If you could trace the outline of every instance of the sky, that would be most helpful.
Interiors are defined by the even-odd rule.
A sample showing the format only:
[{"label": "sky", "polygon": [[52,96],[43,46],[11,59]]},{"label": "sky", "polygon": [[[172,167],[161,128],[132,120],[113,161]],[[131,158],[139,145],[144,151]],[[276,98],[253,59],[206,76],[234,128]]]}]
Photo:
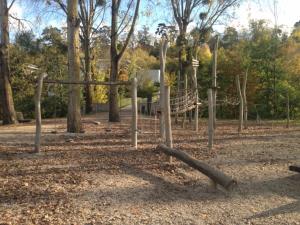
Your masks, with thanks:
[{"label": "sky", "polygon": [[[264,19],[270,21],[272,25],[275,25],[274,9],[273,4],[273,0],[261,0],[259,4],[257,1],[250,0],[246,0],[236,11],[236,19],[229,24],[239,29],[247,27],[249,19],[253,19],[255,20],[260,19]],[[291,31],[295,23],[300,20],[300,0],[277,0],[277,25],[283,25],[283,29],[286,31]]]},{"label": "sky", "polygon": [[[274,13],[273,0],[243,0],[243,2],[238,8],[234,10],[235,14],[234,19],[226,22],[227,25],[235,27],[239,30],[248,27],[248,23],[249,19],[264,19],[269,21],[271,25],[274,25]],[[277,25],[282,25],[284,30],[288,32],[290,31],[295,23],[300,20],[300,0],[277,0]],[[21,18],[26,18],[32,21],[32,24],[28,23],[25,25],[28,27],[30,26],[34,33],[41,34],[41,27],[52,26],[58,26],[56,27],[66,26],[65,20],[61,17],[55,16],[47,16],[46,19],[40,19],[38,26],[34,18],[35,9],[32,13],[23,6],[20,2],[26,2],[24,1],[20,1],[13,5],[11,12],[12,14]],[[154,11],[153,16],[140,19],[138,29],[139,29],[144,25],[150,26],[150,30],[154,33],[158,23],[165,22],[166,18],[170,16],[160,9],[159,13]],[[221,33],[225,26],[218,26],[214,28]],[[145,11],[145,6],[143,3],[141,11]],[[16,20],[11,22],[16,26]]]}]

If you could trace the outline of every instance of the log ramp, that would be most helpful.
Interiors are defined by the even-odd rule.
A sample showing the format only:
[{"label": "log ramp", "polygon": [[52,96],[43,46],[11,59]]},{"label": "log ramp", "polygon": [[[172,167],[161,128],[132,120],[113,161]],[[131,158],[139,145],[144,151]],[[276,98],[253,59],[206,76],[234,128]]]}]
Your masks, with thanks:
[{"label": "log ramp", "polygon": [[294,166],[289,166],[289,170],[291,171],[300,173],[300,164],[299,166],[293,165]]},{"label": "log ramp", "polygon": [[157,150],[161,151],[167,155],[172,156],[185,163],[191,167],[199,171],[211,179],[215,184],[219,184],[227,190],[231,190],[237,185],[237,181],[228,176],[220,171],[212,167],[207,164],[200,161],[194,158],[188,154],[180,150],[176,149],[170,148],[163,144],[161,144],[157,146]]}]

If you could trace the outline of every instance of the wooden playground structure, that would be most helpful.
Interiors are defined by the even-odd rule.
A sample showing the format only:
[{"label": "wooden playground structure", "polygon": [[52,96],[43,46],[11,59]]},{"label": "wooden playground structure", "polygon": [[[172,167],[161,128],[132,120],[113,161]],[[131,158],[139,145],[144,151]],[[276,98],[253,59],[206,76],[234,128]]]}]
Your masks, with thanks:
[{"label": "wooden playground structure", "polygon": [[[160,99],[156,102],[154,123],[156,123],[156,116],[159,116],[160,130],[160,143],[156,148],[169,156],[168,162],[172,164],[172,156],[209,177],[215,186],[218,184],[228,190],[232,189],[237,183],[237,181],[218,170],[194,158],[188,154],[178,149],[173,149],[172,124],[172,116],[178,117],[179,114],[183,115],[183,128],[187,112],[194,116],[194,129],[197,133],[199,129],[199,107],[208,107],[207,133],[208,135],[208,148],[211,152],[214,142],[214,132],[216,128],[216,107],[219,101],[217,101],[217,59],[218,37],[216,37],[215,47],[213,57],[212,87],[207,91],[208,100],[200,100],[198,96],[197,74],[197,70],[199,63],[198,59],[193,59],[190,63],[193,72],[190,77],[191,77],[190,87],[186,87],[177,91],[176,96],[171,96],[170,86],[166,85],[164,81],[166,53],[167,49],[167,40],[162,41],[161,54]],[[138,126],[139,117],[137,91],[137,79],[135,78],[127,82],[122,81],[116,82],[107,82],[89,81],[91,82],[79,81],[76,82],[60,80],[46,80],[47,74],[43,73],[38,77],[35,99],[36,126],[35,143],[35,152],[41,152],[41,146],[42,123],[41,112],[41,101],[43,84],[83,85],[105,85],[107,86],[122,85],[131,87],[131,126],[130,130],[131,134],[131,144],[134,149],[138,149],[138,135],[139,131]],[[298,172],[300,171],[298,166],[291,166],[289,170]],[[234,103],[225,99],[226,104],[240,104]],[[155,126],[155,134],[156,132],[156,124]]]},{"label": "wooden playground structure", "polygon": [[131,119],[131,143],[135,150],[137,147],[137,142],[138,130],[137,123],[138,119],[137,92],[137,79],[133,78],[131,82],[109,82],[89,81],[91,82],[82,81],[76,82],[60,80],[43,80],[47,77],[47,73],[41,73],[38,79],[35,97],[35,106],[36,122],[35,147],[35,152],[40,152],[41,144],[42,125],[41,106],[41,102],[43,83],[71,85],[85,85],[89,84],[96,85],[104,85],[108,86],[117,85],[131,85],[132,112]]}]

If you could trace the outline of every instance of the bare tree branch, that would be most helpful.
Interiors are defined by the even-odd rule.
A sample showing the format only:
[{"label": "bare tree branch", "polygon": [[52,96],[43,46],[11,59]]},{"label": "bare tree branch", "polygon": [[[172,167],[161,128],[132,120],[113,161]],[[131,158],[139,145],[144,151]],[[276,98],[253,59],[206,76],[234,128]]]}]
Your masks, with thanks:
[{"label": "bare tree branch", "polygon": [[66,5],[60,0],[54,0],[52,1],[56,2],[65,13],[67,15],[68,14]]},{"label": "bare tree branch", "polygon": [[16,0],[12,0],[12,1],[8,7],[8,11],[11,9]]},{"label": "bare tree branch", "polygon": [[134,31],[135,25],[138,17],[140,2],[140,0],[137,0],[137,4],[135,10],[134,16],[132,22],[130,30],[124,43],[123,46],[118,55],[118,58],[121,58],[125,51],[129,43],[131,37]]}]

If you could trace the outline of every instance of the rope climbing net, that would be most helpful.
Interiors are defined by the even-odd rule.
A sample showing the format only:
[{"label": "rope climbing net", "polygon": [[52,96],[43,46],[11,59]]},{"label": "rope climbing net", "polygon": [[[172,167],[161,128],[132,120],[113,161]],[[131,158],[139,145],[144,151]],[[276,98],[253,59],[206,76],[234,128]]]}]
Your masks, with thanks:
[{"label": "rope climbing net", "polygon": [[176,98],[171,98],[170,101],[171,114],[178,114],[186,112],[191,110],[195,108],[198,103],[198,97],[197,90],[181,90],[182,93],[178,93]]}]

